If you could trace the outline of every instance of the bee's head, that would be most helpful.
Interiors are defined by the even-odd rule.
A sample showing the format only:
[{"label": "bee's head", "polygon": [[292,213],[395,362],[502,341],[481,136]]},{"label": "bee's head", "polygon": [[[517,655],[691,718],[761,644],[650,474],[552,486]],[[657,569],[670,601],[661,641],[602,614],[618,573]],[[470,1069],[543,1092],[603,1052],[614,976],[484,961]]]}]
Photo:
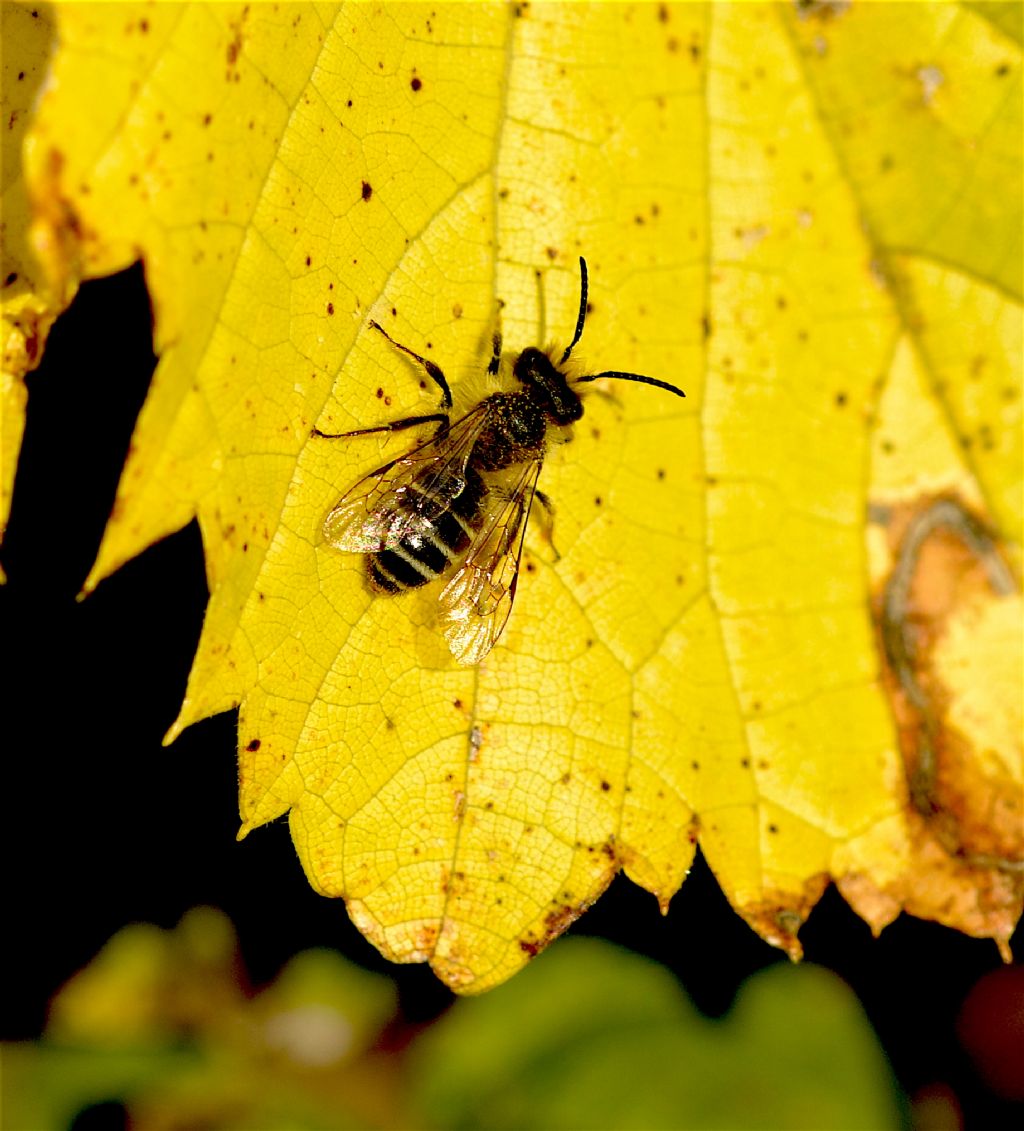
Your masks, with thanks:
[{"label": "bee's head", "polygon": [[552,361],[547,353],[536,347],[528,347],[519,354],[514,366],[514,375],[530,392],[532,397],[541,404],[546,413],[559,425],[568,425],[582,417],[583,407],[579,395],[571,388],[565,375]]},{"label": "bee's head", "polygon": [[557,424],[571,424],[583,415],[583,403],[573,386],[603,378],[622,381],[635,381],[674,393],[678,397],[686,397],[685,392],[673,385],[639,373],[624,373],[620,370],[606,370],[602,373],[589,373],[570,382],[563,368],[583,332],[583,324],[586,319],[587,272],[585,258],[579,256],[579,311],[576,321],[576,332],[556,365],[551,359],[551,355],[534,346],[528,346],[517,356],[514,372],[517,380],[523,383],[536,401]]},{"label": "bee's head", "polygon": [[581,284],[580,302],[574,336],[556,365],[549,354],[535,347],[524,349],[517,359],[514,368],[515,375],[543,405],[546,412],[560,425],[567,425],[579,419],[583,412],[582,400],[572,385],[589,382],[604,378],[627,380],[660,388],[684,398],[685,393],[674,385],[651,377],[622,371],[609,371],[577,377],[570,385],[564,367],[581,336],[587,311],[588,275],[586,261],[580,256]]}]

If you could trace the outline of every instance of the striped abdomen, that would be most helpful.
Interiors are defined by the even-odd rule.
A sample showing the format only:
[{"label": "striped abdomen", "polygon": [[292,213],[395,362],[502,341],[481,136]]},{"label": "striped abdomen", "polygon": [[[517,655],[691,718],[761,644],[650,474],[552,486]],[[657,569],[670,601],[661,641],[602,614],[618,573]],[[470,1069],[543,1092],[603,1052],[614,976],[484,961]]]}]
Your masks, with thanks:
[{"label": "striped abdomen", "polygon": [[437,480],[429,474],[423,478],[432,482],[414,484],[399,508],[400,513],[410,515],[407,529],[396,546],[368,555],[368,573],[372,584],[381,591],[395,593],[424,585],[444,575],[467,550],[481,515],[481,504],[486,488],[479,474],[470,468],[465,471],[465,484],[457,495],[452,493],[452,481],[445,479]]}]

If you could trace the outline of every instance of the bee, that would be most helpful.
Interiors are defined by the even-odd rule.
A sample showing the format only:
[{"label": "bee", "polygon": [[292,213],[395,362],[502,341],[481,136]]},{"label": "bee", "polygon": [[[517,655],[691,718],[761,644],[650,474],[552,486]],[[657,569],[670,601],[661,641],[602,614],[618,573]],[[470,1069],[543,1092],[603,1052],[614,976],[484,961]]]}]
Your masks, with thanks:
[{"label": "bee", "polygon": [[[435,424],[433,437],[369,473],[344,494],[323,521],[323,540],[339,551],[366,555],[367,578],[374,592],[394,595],[445,580],[438,596],[439,624],[455,660],[469,666],[484,660],[508,622],[516,592],[525,533],[535,498],[551,516],[551,503],[536,486],[549,444],[583,416],[583,403],[575,386],[605,378],[645,383],[683,398],[683,391],[665,381],[619,370],[572,377],[565,367],[582,333],[587,312],[588,274],[585,260],[580,256],[581,294],[574,336],[556,362],[554,351],[527,346],[511,364],[516,388],[491,393],[453,423],[451,390],[440,367],[391,338],[377,322],[369,323],[395,347],[419,364],[442,392],[440,411],[338,434],[312,433],[326,439],[348,438]],[[500,332],[495,332],[488,375],[497,376],[502,358]]]}]

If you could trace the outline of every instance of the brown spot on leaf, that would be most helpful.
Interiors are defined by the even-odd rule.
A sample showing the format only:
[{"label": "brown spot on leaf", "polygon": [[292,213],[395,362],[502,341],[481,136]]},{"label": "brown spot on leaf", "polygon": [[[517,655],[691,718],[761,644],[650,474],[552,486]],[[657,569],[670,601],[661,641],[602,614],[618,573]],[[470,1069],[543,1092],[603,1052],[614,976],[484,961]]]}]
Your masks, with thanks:
[{"label": "brown spot on leaf", "polygon": [[743,917],[760,936],[772,945],[784,950],[793,961],[798,961],[802,956],[802,948],[797,935],[808,915],[820,898],[830,880],[827,874],[819,874],[806,880],[800,892],[766,890],[761,899],[742,905],[738,909]]}]

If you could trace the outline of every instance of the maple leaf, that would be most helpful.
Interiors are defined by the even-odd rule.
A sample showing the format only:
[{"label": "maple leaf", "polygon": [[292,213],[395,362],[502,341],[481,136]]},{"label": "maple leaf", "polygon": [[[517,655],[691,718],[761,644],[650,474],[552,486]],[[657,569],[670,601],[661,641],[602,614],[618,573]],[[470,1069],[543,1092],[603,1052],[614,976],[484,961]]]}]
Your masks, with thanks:
[{"label": "maple leaf", "polygon": [[[31,301],[44,328],[80,281],[142,258],[153,301],[158,366],[88,589],[154,540],[199,517],[212,595],[185,703],[173,731],[238,706],[242,834],[286,812],[304,868],[317,891],[342,898],[365,934],[395,961],[428,961],[453,988],[478,992],[508,977],[594,901],[621,867],[667,906],[700,844],[731,902],[764,937],[798,956],[798,929],[830,879],[876,931],[904,908],[1006,944],[1021,909],[1020,568],[1021,190],[1020,28],[983,5],[392,6],[57,6],[60,46],[23,147],[26,197],[13,211],[39,256]],[[408,449],[401,433],[327,442],[316,437],[437,411],[431,382],[370,326],[444,368],[461,412],[480,399],[498,305],[508,350],[572,337],[581,253],[592,267],[592,305],[577,358],[588,369],[644,373],[685,387],[687,402],[629,385],[590,397],[573,441],[550,453],[539,483],[555,504],[554,546],[531,530],[515,609],[499,645],[479,666],[457,666],[438,630],[435,591],[385,598],[367,589],[363,560],[323,544],[323,517],[359,478]],[[24,58],[46,58],[27,20],[15,39]]]}]

